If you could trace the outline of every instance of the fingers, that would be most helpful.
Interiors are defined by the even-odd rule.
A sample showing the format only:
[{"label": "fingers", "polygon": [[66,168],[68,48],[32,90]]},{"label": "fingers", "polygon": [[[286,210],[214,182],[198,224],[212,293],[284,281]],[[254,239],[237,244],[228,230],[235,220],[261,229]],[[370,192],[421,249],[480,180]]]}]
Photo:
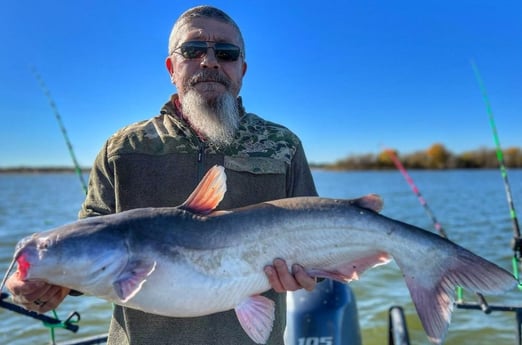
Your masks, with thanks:
[{"label": "fingers", "polygon": [[302,288],[303,288],[308,291],[311,291],[315,289],[317,281],[316,278],[311,276],[306,272],[302,266],[295,264],[294,264],[292,268],[292,271],[297,282],[300,286]]},{"label": "fingers", "polygon": [[35,291],[30,294],[26,295],[14,295],[12,300],[16,303],[20,304],[27,309],[33,311],[40,313],[45,313],[56,308],[65,298],[68,295],[69,289],[63,287],[52,285],[47,284],[40,290]]},{"label": "fingers", "polygon": [[41,291],[45,291],[44,293],[34,300],[28,305],[25,305],[27,309],[36,311],[40,313],[44,313],[54,309],[58,307],[68,294],[70,290],[66,288],[54,285],[48,285],[48,287]]},{"label": "fingers", "polygon": [[6,287],[10,290],[13,295],[12,298],[14,302],[21,305],[27,309],[33,311],[40,313],[44,313],[56,308],[64,299],[69,293],[70,289],[50,284],[40,281],[25,281],[19,280],[18,272],[9,277],[6,283]]},{"label": "fingers", "polygon": [[6,283],[7,288],[10,290],[13,295],[13,299],[18,303],[29,303],[37,299],[49,289],[49,284],[42,281],[24,281],[17,279],[17,274],[10,277]]},{"label": "fingers", "polygon": [[[269,282],[272,287],[276,292],[281,293],[287,291],[283,285],[279,277],[279,275],[276,267],[280,265],[279,261],[282,261],[277,259],[274,262],[273,266],[266,266],[264,270],[266,275],[267,275]],[[285,264],[285,269],[288,273],[288,271]]]},{"label": "fingers", "polygon": [[288,291],[295,291],[304,288],[309,291],[313,290],[315,288],[316,282],[315,278],[308,275],[302,266],[294,264],[292,268],[292,273],[289,272],[286,262],[281,259],[275,259],[272,266],[265,267],[265,272],[272,287],[276,292],[280,293]]}]

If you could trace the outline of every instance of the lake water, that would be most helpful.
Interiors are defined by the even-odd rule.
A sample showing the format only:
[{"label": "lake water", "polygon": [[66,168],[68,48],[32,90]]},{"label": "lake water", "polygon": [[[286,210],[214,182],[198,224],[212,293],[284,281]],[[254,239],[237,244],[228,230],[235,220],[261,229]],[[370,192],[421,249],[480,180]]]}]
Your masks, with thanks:
[{"label": "lake water", "polygon": [[[503,183],[498,170],[475,171],[457,171],[415,171],[409,172],[426,200],[451,239],[509,270],[513,254],[510,245],[513,234]],[[48,229],[75,220],[84,195],[77,177],[73,174],[0,174],[0,270],[2,274],[8,267],[16,242],[21,238],[34,232]],[[418,320],[408,292],[397,267],[393,264],[367,271],[361,279],[351,284],[356,296],[364,345],[376,345],[387,344],[388,310],[392,305],[401,305],[405,309],[412,344],[428,344],[427,338]],[[399,172],[336,172],[314,171],[314,176],[320,195],[327,197],[352,198],[370,193],[379,193],[386,203],[382,214],[431,230],[433,226],[430,219]],[[455,309],[446,344],[450,345],[475,344],[516,345],[516,320],[514,312],[495,312],[488,314],[474,310]],[[60,318],[64,319],[74,310],[81,314],[80,329],[77,335],[62,329],[56,329],[56,340],[60,342],[106,332],[111,312],[110,304],[98,299],[87,297],[67,298],[57,311]],[[4,309],[0,309],[0,343],[9,345],[48,344],[50,340],[49,332],[40,322]],[[490,304],[516,306],[522,305],[522,292],[514,290],[500,297],[485,296]],[[522,206],[522,170],[510,170],[509,175],[515,206]],[[465,299],[470,302],[477,302],[472,294],[465,293]]]}]

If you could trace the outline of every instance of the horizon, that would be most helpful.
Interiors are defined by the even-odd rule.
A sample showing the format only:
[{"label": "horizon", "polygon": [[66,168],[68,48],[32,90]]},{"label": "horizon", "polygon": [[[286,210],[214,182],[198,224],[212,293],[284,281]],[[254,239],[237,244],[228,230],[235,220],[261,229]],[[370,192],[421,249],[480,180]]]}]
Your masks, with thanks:
[{"label": "horizon", "polygon": [[[322,162],[309,161],[309,166],[332,165],[344,159],[361,156],[372,155],[376,156],[388,149],[394,150],[399,158],[415,154],[421,152],[429,151],[429,147],[408,152],[398,152],[396,149],[392,148],[381,149],[380,151],[372,152],[363,152],[355,154],[351,154],[344,157],[339,158],[334,161]],[[76,170],[77,167],[71,162],[63,165],[20,165],[6,166],[0,165],[0,171],[5,170],[23,170],[25,169],[29,170],[33,169],[37,170],[42,169],[57,169]],[[496,152],[496,147],[487,147],[479,147],[475,149],[467,150],[459,152],[448,150],[450,154],[457,156],[467,153],[484,150]],[[522,151],[522,146],[512,146],[503,148],[501,148],[503,152],[514,148]],[[83,171],[91,169],[92,165],[80,165],[79,168]],[[431,145],[439,144],[440,143],[435,143]]]}]

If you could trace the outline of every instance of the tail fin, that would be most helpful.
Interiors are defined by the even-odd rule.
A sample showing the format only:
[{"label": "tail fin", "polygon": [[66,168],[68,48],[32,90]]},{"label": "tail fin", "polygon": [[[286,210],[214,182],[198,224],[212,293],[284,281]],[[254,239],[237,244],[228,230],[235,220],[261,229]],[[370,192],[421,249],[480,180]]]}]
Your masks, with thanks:
[{"label": "tail fin", "polygon": [[487,295],[502,293],[514,287],[517,283],[512,274],[493,263],[472,253],[464,248],[458,247],[441,263],[434,262],[432,267],[422,267],[422,271],[410,261],[400,262],[395,258],[398,265],[403,273],[415,307],[429,339],[434,344],[441,344],[446,334],[451,318],[455,296],[456,287],[460,286],[471,292],[480,293]]}]

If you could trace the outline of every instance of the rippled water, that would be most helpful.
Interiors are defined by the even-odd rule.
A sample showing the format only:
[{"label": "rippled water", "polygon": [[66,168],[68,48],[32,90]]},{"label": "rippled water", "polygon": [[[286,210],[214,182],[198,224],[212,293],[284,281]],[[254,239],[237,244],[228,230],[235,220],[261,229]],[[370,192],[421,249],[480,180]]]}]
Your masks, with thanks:
[{"label": "rippled water", "polygon": [[[509,248],[513,232],[502,180],[499,172],[495,170],[481,171],[414,171],[410,173],[420,190],[451,239],[485,257],[510,270],[513,251]],[[75,174],[46,174],[0,175],[0,271],[7,269],[16,242],[23,236],[75,220],[83,197],[83,192]],[[352,283],[357,301],[364,345],[387,344],[388,310],[391,305],[402,305],[405,310],[412,344],[426,344],[427,340],[417,317],[407,290],[395,263],[365,272],[360,281]],[[314,171],[314,176],[320,195],[328,197],[351,198],[370,193],[378,193],[385,199],[383,214],[432,231],[432,222],[400,174],[396,171],[384,172],[334,172]],[[515,343],[516,321],[514,313],[494,312],[488,315],[482,312],[456,309],[454,313],[446,344],[482,344],[511,345]],[[81,313],[80,330],[76,335],[61,329],[56,329],[56,338],[58,342],[106,332],[111,312],[111,305],[101,300],[87,297],[68,298],[58,310],[59,317],[65,319],[72,310]],[[0,308],[0,343],[14,345],[37,344],[49,344],[49,333],[42,323]],[[515,205],[522,203],[522,170],[512,170],[509,174]],[[490,304],[519,306],[522,292],[513,291],[501,297],[486,296]],[[465,294],[466,301],[475,302],[474,295]]]}]

